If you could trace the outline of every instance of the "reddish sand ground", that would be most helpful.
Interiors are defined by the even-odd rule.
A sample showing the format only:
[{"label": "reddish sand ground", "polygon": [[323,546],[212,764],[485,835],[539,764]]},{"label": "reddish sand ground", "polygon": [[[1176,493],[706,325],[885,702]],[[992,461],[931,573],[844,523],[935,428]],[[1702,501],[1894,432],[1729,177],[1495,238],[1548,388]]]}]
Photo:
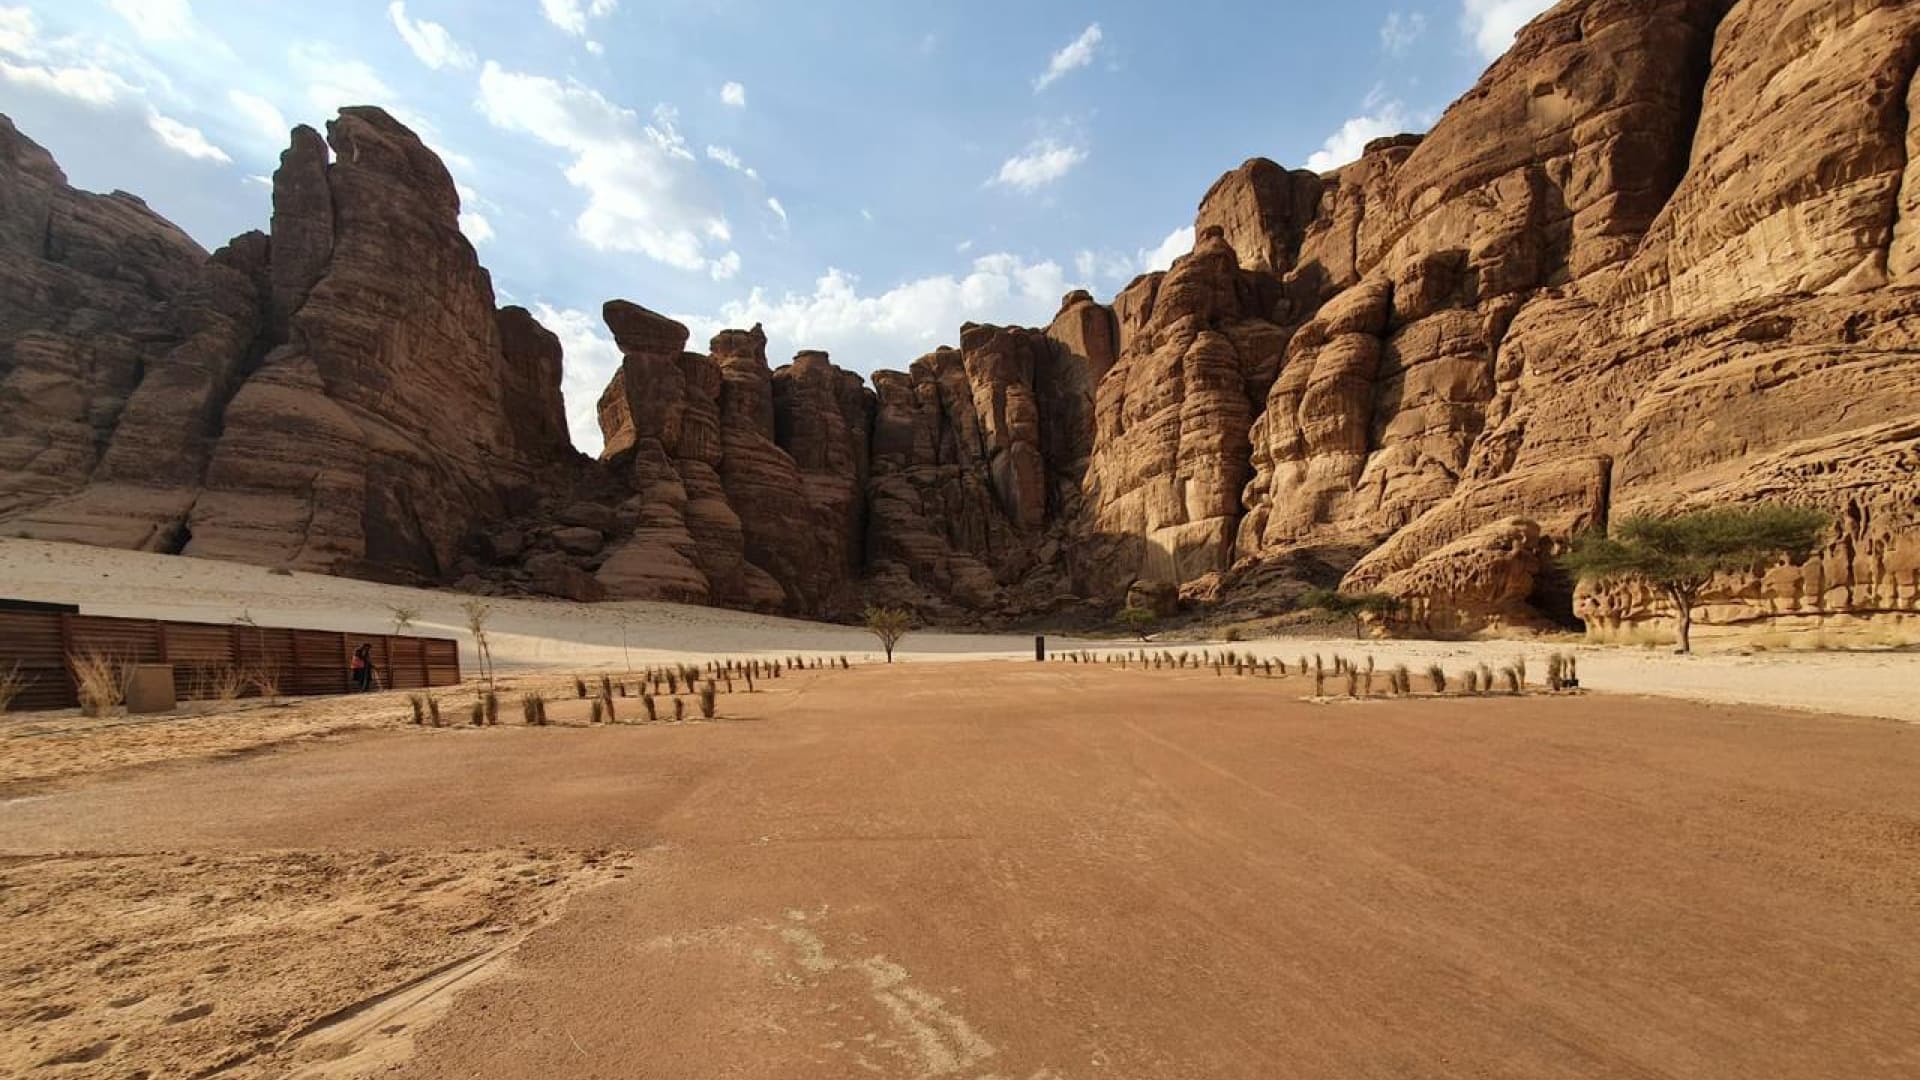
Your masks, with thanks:
[{"label": "reddish sand ground", "polygon": [[723,700],[721,721],[680,725],[360,731],[222,761],[185,761],[75,778],[0,805],[0,1072],[30,1076],[193,1075],[229,1062],[225,1076],[570,1077],[1829,1077],[1920,1076],[1920,727],[1616,696],[1304,703],[1301,683],[1066,665],[971,663],[805,673]]}]

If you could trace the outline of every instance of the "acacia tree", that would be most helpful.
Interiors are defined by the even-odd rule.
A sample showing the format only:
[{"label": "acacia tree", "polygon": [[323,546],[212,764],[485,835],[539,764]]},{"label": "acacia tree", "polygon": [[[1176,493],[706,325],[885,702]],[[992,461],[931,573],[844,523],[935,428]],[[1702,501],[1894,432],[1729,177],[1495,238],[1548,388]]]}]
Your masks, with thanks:
[{"label": "acacia tree", "polygon": [[1147,641],[1156,621],[1156,615],[1151,609],[1140,606],[1128,606],[1119,613],[1119,621],[1142,642]]},{"label": "acacia tree", "polygon": [[1318,609],[1330,615],[1352,620],[1356,639],[1364,637],[1364,617],[1369,614],[1390,617],[1401,609],[1402,601],[1397,597],[1384,592],[1347,593],[1334,589],[1315,588],[1302,594],[1300,603],[1303,608]]},{"label": "acacia tree", "polygon": [[869,606],[864,613],[865,628],[879,640],[885,652],[887,663],[892,664],[895,646],[911,629],[911,614],[905,610],[878,606]]},{"label": "acacia tree", "polygon": [[1594,530],[1577,537],[1560,561],[1569,572],[1586,583],[1636,579],[1661,592],[1676,609],[1679,654],[1690,653],[1691,614],[1707,584],[1719,573],[1758,572],[1765,564],[1779,558],[1804,559],[1817,546],[1831,519],[1825,514],[1811,508],[1764,504],[1717,507],[1670,515],[1634,515],[1615,523],[1610,531]]}]

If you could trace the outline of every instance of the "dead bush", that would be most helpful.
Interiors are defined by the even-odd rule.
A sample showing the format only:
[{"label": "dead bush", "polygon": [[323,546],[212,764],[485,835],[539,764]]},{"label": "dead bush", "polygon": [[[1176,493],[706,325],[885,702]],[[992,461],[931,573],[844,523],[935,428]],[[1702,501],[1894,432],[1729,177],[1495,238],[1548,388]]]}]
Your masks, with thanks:
[{"label": "dead bush", "polygon": [[83,714],[90,717],[106,716],[124,704],[130,668],[120,659],[94,649],[80,653],[70,654],[66,658]]},{"label": "dead bush", "polygon": [[8,711],[13,703],[26,688],[31,680],[21,674],[18,663],[14,663],[5,675],[0,677],[0,714]]}]

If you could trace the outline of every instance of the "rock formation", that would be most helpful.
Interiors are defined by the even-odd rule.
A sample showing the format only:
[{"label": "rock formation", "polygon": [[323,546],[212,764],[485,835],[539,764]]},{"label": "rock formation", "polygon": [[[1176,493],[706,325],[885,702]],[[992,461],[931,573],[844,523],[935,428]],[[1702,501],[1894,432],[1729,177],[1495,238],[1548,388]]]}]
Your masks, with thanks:
[{"label": "rock formation", "polygon": [[950,346],[865,382],[814,351],[771,371],[761,328],[724,331],[695,353],[681,324],[620,300],[604,311],[623,361],[599,403],[606,452],[591,462],[570,449],[560,402],[560,343],[521,308],[496,309],[488,277],[457,230],[457,197],[443,166],[379,109],[347,109],[322,137],[298,128],[275,178],[270,236],[249,232],[210,256],[131,196],[74,192],[46,153],[0,121],[0,528],[34,535],[583,599],[659,598],[828,616],[884,601],[953,621],[1104,612],[1125,601],[1282,605],[1305,581],[1395,592],[1435,631],[1574,623],[1616,630],[1662,615],[1659,600],[1633,588],[1574,589],[1552,558],[1572,534],[1641,511],[1763,499],[1815,504],[1834,513],[1833,541],[1811,561],[1718,582],[1703,623],[1822,627],[1915,619],[1920,593],[1920,7],[1897,0],[1567,0],[1536,21],[1428,133],[1376,140],[1356,162],[1320,175],[1256,158],[1225,174],[1199,203],[1194,251],[1128,285],[1108,306],[1075,291],[1047,329],[968,325]]},{"label": "rock formation", "polygon": [[[1387,140],[1329,178],[1325,204],[1285,276],[1289,295],[1320,306],[1292,335],[1283,372],[1258,423],[1238,552],[1255,561],[1321,542],[1355,542],[1372,549],[1347,576],[1348,585],[1405,594],[1436,630],[1570,617],[1572,592],[1546,558],[1572,532],[1636,511],[1763,497],[1824,505],[1841,521],[1833,547],[1808,567],[1778,569],[1759,581],[1730,582],[1716,619],[1788,612],[1912,612],[1917,481],[1891,464],[1911,452],[1916,364],[1911,267],[1901,262],[1920,8],[1813,0],[1788,5],[1662,0],[1628,5],[1566,2],[1525,30],[1513,50],[1421,140]],[[1646,597],[1615,588],[1580,601],[1590,623],[1652,616]],[[1230,209],[1213,215],[1242,225],[1259,215]]]},{"label": "rock formation", "polygon": [[[64,242],[8,258],[8,268],[45,277],[88,275],[50,294],[77,293],[91,306],[66,311],[68,322],[11,330],[8,375],[27,404],[6,414],[7,443],[44,445],[9,462],[38,479],[5,483],[9,528],[28,534],[328,571],[446,581],[472,528],[533,498],[533,475],[570,455],[559,399],[559,345],[522,310],[495,311],[490,281],[457,226],[458,199],[446,168],[413,134],[378,108],[349,108],[329,125],[328,140],[298,127],[274,179],[273,236],[247,233],[210,258],[128,196],[88,196],[68,189],[48,158],[7,126],[9,159],[24,176],[6,216],[19,237],[40,217]],[[84,345],[47,339],[103,321],[132,328],[133,342],[91,334]],[[134,272],[107,262],[123,246]],[[57,405],[64,419],[40,414]]]}]

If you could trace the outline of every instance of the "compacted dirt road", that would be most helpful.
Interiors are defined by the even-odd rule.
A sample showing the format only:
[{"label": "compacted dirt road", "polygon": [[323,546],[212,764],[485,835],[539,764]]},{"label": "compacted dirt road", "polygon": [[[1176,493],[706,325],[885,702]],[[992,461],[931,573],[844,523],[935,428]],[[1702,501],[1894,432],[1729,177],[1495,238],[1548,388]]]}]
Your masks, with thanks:
[{"label": "compacted dirt road", "polygon": [[[453,1077],[1047,1077],[1869,1078],[1920,1074],[1920,727],[1611,695],[1304,703],[1302,681],[1059,664],[971,663],[804,673],[722,701],[721,722],[639,727],[386,731],[232,761],[167,766],[0,804],[10,949],[33,950],[51,852],[166,859],[156,892],[187,858],[224,869],[273,854],[360,868],[328,893],[381,888],[387,860],[441,860],[438,874],[409,880],[410,907],[369,894],[331,934],[286,937],[286,950],[361,950],[379,977],[341,988],[331,1014],[291,1031],[232,1030],[210,1060],[193,1061],[192,1024],[214,1023],[252,991],[199,974],[197,1009],[159,1041],[72,1030],[72,1052],[17,1025],[1,1041],[35,1040],[28,1075],[132,1075],[165,1046],[164,1076],[234,1063],[229,1075]],[[417,937],[491,933],[501,947],[451,945],[430,956],[365,942],[354,927],[407,917],[434,888],[464,890],[452,912],[497,895],[507,914],[423,923]],[[152,905],[128,892],[90,916],[98,934]],[[543,913],[505,882],[532,879],[568,894]],[[114,991],[111,967],[69,988],[74,1002]]]}]

